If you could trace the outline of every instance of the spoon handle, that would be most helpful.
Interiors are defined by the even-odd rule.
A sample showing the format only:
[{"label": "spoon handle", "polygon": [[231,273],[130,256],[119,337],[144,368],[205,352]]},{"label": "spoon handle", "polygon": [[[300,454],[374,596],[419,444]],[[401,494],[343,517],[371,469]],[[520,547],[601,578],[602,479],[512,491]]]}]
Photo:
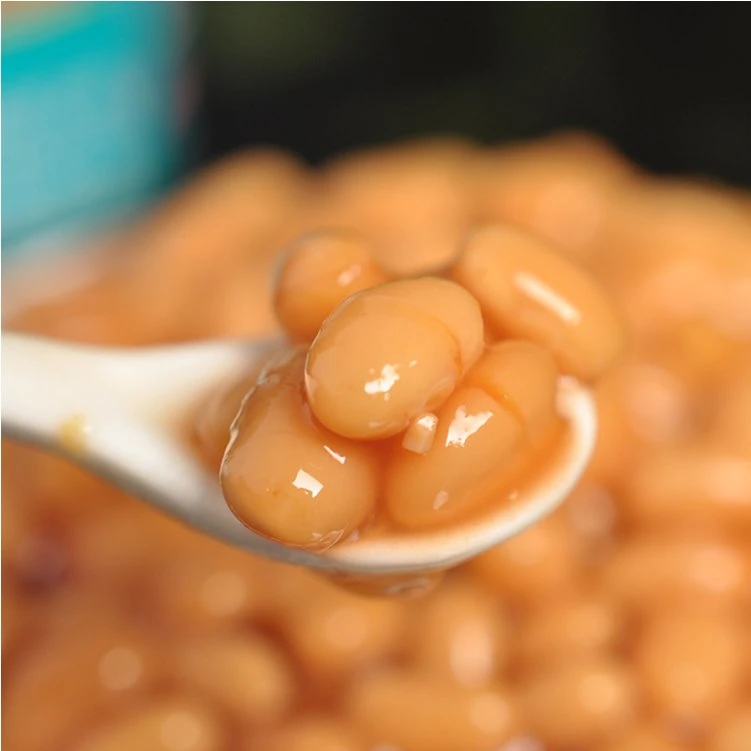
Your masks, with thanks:
[{"label": "spoon handle", "polygon": [[262,345],[220,342],[129,350],[88,347],[6,332],[2,337],[2,433],[61,454],[120,486],[185,519],[202,512],[202,499],[217,481],[210,480],[188,446],[185,433],[188,420],[200,397],[247,364],[249,353]]},{"label": "spoon handle", "polygon": [[[119,366],[117,351],[82,346],[14,333],[2,333],[2,434],[39,446],[75,461],[120,486],[146,497],[164,508],[172,511],[175,487],[184,493],[182,502],[189,506],[195,498],[201,472],[195,460],[158,423],[154,424],[133,408],[129,395],[143,390],[144,378],[132,378],[129,386],[117,378],[123,371]],[[119,355],[127,363],[131,355]]]},{"label": "spoon handle", "polygon": [[47,446],[68,442],[75,445],[76,424],[80,424],[83,417],[91,411],[91,406],[104,396],[98,383],[99,359],[94,350],[21,334],[3,333],[1,378],[2,386],[2,432],[7,435]]},{"label": "spoon handle", "polygon": [[2,334],[2,433],[62,455],[158,507],[194,525],[225,537],[237,536],[243,530],[220,499],[216,480],[208,476],[177,429],[186,419],[199,393],[217,384],[217,377],[237,372],[242,360],[248,357],[247,346],[216,342],[206,344],[127,350],[88,347],[12,333]]},{"label": "spoon handle", "polygon": [[279,342],[210,342],[193,345],[126,350],[87,347],[5,332],[2,337],[2,433],[63,455],[166,512],[203,531],[249,551],[289,563],[335,570],[343,568],[338,562],[299,550],[290,549],[252,533],[234,517],[220,496],[217,480],[206,473],[177,429],[200,395],[223,379],[241,372],[254,361],[276,350]]},{"label": "spoon handle", "polygon": [[72,427],[86,418],[90,420],[98,417],[135,419],[171,431],[205,394],[227,379],[242,373],[254,362],[279,346],[275,341],[243,342],[212,341],[203,343],[127,349],[86,346],[15,333],[2,333],[2,427],[5,434],[47,445],[56,445],[70,437]]}]

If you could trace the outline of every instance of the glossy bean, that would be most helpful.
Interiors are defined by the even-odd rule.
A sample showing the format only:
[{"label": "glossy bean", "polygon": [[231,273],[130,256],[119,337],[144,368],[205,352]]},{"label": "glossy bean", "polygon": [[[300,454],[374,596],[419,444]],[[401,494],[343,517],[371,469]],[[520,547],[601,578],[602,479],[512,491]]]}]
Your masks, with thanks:
[{"label": "glossy bean", "polygon": [[366,245],[356,237],[342,232],[318,232],[305,235],[297,240],[288,248],[278,275],[274,298],[275,312],[287,334],[297,341],[310,342],[314,339],[322,323],[341,302],[350,295],[386,282],[389,278],[375,263]]},{"label": "glossy bean", "polygon": [[500,746],[512,737],[519,724],[517,709],[506,691],[497,688],[465,689],[429,676],[392,671],[365,676],[353,686],[347,698],[347,707],[350,715],[360,726],[371,743],[410,749],[410,751],[482,751]]},{"label": "glossy bean", "polygon": [[318,425],[310,416],[302,394],[302,356],[296,356],[279,370],[269,373],[244,402],[222,465],[220,477],[223,494],[230,507],[240,520],[260,533],[293,546],[324,549],[349,535],[367,520],[373,509],[377,492],[377,472],[373,457],[361,446],[347,441]]},{"label": "glossy bean", "polygon": [[441,405],[483,350],[483,325],[479,307],[473,297],[458,285],[442,279],[423,278],[393,282],[352,296],[329,316],[313,343],[307,356],[305,375],[307,397],[315,417],[337,434],[351,438],[382,438],[403,431],[414,418]]},{"label": "glossy bean", "polygon": [[588,381],[598,378],[617,360],[623,347],[624,335],[619,317],[605,293],[588,273],[560,255],[539,239],[511,227],[489,226],[476,231],[469,237],[459,258],[451,271],[452,277],[464,286],[478,299],[491,326],[497,334],[530,339],[552,350],[562,371]]}]

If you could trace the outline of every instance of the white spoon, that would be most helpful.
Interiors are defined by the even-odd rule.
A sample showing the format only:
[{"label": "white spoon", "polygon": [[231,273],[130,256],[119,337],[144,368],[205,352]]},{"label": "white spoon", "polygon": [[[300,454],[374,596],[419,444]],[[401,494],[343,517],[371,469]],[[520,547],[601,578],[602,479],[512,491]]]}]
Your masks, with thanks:
[{"label": "white spoon", "polygon": [[453,566],[500,543],[551,513],[572,489],[586,467],[595,442],[596,414],[590,393],[571,379],[561,379],[557,406],[570,427],[560,449],[510,504],[502,502],[497,510],[478,519],[436,532],[393,535],[340,544],[320,555],[280,545],[251,532],[234,517],[223,500],[217,479],[206,472],[187,443],[186,430],[192,411],[212,390],[266,357],[278,341],[216,342],[137,349],[113,349],[79,346],[7,332],[2,339],[2,433],[35,444],[65,456],[198,529],[254,553],[295,564],[342,574],[391,575],[433,571]]}]

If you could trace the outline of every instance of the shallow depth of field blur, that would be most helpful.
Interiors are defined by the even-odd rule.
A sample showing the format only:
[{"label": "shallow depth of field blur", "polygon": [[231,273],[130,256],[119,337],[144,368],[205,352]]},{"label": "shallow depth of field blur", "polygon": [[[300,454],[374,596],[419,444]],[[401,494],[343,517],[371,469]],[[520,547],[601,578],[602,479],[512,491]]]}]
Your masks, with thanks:
[{"label": "shallow depth of field blur", "polygon": [[[22,751],[751,751],[751,124],[749,6],[742,4],[356,3],[92,3],[2,5],[2,230],[4,327],[87,343],[127,346],[275,332],[269,280],[281,250],[301,232],[333,222],[359,231],[379,264],[400,276],[453,259],[469,229],[478,224],[512,224],[536,235],[597,277],[625,318],[630,340],[624,359],[595,389],[601,429],[592,465],[568,501],[547,520],[448,575],[422,600],[366,598],[305,572],[248,556],[184,528],[61,459],[4,441],[2,463],[3,749]],[[53,291],[80,249],[95,249],[106,259],[81,286],[17,307],[36,282]]]},{"label": "shallow depth of field blur", "polygon": [[572,128],[590,130],[607,137],[639,164],[659,172],[699,174],[751,185],[751,100],[746,91],[751,58],[745,36],[751,14],[743,4],[713,8],[697,5],[682,13],[663,5],[475,3],[471,4],[313,3],[202,3],[188,4],[67,3],[38,8],[28,3],[3,4],[3,251],[60,228],[97,226],[137,212],[199,164],[243,146],[266,144],[287,148],[313,163],[357,147],[427,134],[460,134],[493,144]]}]

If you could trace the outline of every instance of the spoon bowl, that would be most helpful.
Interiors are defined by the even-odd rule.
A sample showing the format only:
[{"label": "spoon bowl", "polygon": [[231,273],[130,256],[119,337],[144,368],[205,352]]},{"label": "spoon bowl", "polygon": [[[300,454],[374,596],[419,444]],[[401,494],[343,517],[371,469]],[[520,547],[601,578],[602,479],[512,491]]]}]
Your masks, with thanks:
[{"label": "spoon bowl", "polygon": [[247,551],[293,564],[345,575],[383,576],[435,571],[454,566],[500,543],[551,513],[566,498],[586,467],[594,447],[596,432],[596,411],[589,391],[572,379],[560,378],[557,398],[559,411],[567,425],[565,439],[537,474],[520,488],[512,501],[477,518],[434,532],[397,534],[342,543],[320,555],[276,543],[250,531],[231,512],[222,498],[218,480],[203,468],[188,442],[189,420],[201,402],[211,391],[263,362],[281,344],[279,340],[221,341],[160,347],[126,349],[89,347],[7,332],[2,337],[2,433],[63,455],[187,524]]}]

